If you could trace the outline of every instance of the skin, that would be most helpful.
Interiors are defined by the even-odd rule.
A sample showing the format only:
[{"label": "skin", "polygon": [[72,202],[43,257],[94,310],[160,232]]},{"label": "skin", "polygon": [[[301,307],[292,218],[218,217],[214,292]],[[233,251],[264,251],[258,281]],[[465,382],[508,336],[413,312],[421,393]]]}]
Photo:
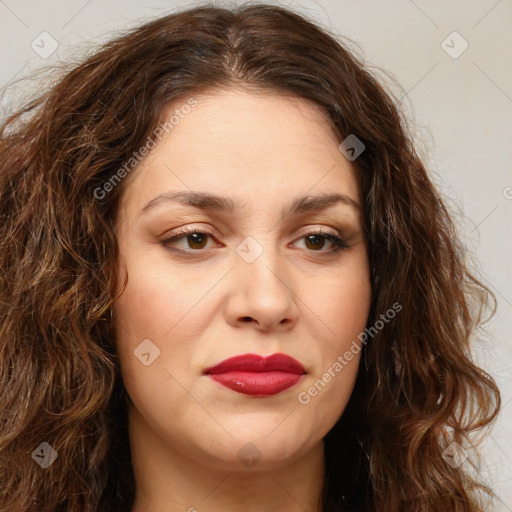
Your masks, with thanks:
[{"label": "skin", "polygon": [[[326,209],[285,218],[283,212],[295,198],[307,194],[340,192],[361,204],[355,168],[338,149],[341,140],[320,108],[306,100],[280,95],[229,89],[196,96],[198,103],[145,158],[125,183],[116,222],[120,253],[118,279],[121,284],[128,273],[128,285],[113,307],[123,379],[132,403],[129,412],[129,429],[137,496],[132,512],[209,511],[317,511],[324,474],[324,437],[344,411],[358,374],[359,353],[306,404],[298,402],[299,393],[307,391],[348,348],[365,328],[370,306],[371,287],[361,208],[339,203]],[[279,351],[300,361],[308,372],[297,385],[271,397],[253,397],[227,389],[203,374],[204,369],[234,355],[253,353],[265,356]],[[237,213],[202,211],[196,208],[163,201],[143,214],[137,214],[151,199],[164,192],[194,190],[233,198]],[[160,243],[186,225],[214,235],[199,240],[185,236],[170,245],[189,254],[172,252]],[[307,236],[321,228],[334,235],[341,230],[350,248],[328,254],[333,245],[326,237],[309,242]],[[145,338],[159,348],[161,354],[147,367],[133,353]],[[263,251],[251,264],[236,251],[250,235]],[[260,458],[250,467],[236,453],[249,442]],[[187,101],[169,107],[168,114]]]}]

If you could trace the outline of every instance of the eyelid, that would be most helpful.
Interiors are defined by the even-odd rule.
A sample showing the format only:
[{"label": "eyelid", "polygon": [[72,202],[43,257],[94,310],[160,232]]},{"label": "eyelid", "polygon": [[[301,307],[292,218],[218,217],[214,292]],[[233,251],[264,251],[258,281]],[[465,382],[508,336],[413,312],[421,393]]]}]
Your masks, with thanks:
[{"label": "eyelid", "polygon": [[320,225],[317,227],[313,226],[313,227],[310,226],[300,230],[297,238],[311,234],[321,233],[336,236],[342,239],[346,238],[342,230],[331,226]]},{"label": "eyelid", "polygon": [[164,241],[194,233],[198,232],[202,233],[207,234],[213,237],[218,238],[217,234],[216,234],[212,228],[208,227],[199,226],[193,225],[187,225],[185,226],[171,231],[171,232],[167,231],[162,236],[165,238],[161,241]]}]

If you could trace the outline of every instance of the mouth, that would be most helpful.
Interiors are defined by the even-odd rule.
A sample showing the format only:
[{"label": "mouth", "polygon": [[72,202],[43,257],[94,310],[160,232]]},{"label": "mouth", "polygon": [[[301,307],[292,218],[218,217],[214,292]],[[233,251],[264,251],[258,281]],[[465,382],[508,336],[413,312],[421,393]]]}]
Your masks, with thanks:
[{"label": "mouth", "polygon": [[208,376],[223,386],[236,392],[257,397],[276,395],[297,384],[303,377],[307,373],[300,362],[284,354],[277,353],[267,357],[254,354],[247,354],[233,357],[225,360],[220,363],[205,370],[204,374]]}]

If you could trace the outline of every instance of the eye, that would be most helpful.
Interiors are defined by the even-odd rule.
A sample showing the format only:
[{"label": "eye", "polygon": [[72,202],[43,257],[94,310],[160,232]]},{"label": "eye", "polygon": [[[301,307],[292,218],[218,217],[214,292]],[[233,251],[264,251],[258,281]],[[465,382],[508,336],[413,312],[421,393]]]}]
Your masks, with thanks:
[{"label": "eye", "polygon": [[206,231],[200,231],[199,229],[191,227],[193,228],[185,228],[177,233],[175,235],[160,242],[163,246],[177,252],[187,252],[186,250],[180,249],[174,249],[169,246],[177,244],[175,243],[182,239],[189,243],[189,248],[196,251],[204,248],[207,242],[209,237],[214,237],[213,233]]},{"label": "eye", "polygon": [[[345,239],[341,235],[337,236],[324,231],[316,231],[303,235],[299,240],[304,239],[306,247],[313,250],[313,252],[318,252],[335,253],[342,249],[346,249],[349,247]],[[325,239],[332,244],[332,248],[328,250],[318,250],[318,248],[323,249],[325,246]]]},{"label": "eye", "polygon": [[[174,252],[200,252],[207,244],[209,238],[214,238],[214,234],[208,231],[203,231],[193,227],[185,228],[171,237],[161,241],[160,244],[166,248]],[[343,249],[347,249],[349,246],[340,232],[338,236],[321,230],[317,230],[303,235],[296,240],[305,240],[305,247],[312,252],[327,253],[335,253]],[[188,247],[182,248],[177,248],[171,247],[183,239],[188,245]],[[331,244],[331,248],[327,250],[323,250],[326,244],[326,241]]]}]

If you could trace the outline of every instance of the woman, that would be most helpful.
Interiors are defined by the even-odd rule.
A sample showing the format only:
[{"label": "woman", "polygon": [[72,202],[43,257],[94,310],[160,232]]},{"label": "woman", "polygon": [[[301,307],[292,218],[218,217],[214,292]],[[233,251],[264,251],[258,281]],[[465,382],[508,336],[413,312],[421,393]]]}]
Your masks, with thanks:
[{"label": "woman", "polygon": [[484,511],[479,491],[491,492],[472,475],[472,432],[490,424],[501,407],[497,384],[469,357],[469,341],[492,294],[468,269],[449,212],[425,171],[391,96],[340,42],[302,16],[276,6],[252,5],[231,10],[202,6],[159,18],[111,42],[61,78],[55,86],[6,121],[2,129],[1,194],[2,341],[1,362],[1,510],[86,511],[270,510],[353,511]]}]

